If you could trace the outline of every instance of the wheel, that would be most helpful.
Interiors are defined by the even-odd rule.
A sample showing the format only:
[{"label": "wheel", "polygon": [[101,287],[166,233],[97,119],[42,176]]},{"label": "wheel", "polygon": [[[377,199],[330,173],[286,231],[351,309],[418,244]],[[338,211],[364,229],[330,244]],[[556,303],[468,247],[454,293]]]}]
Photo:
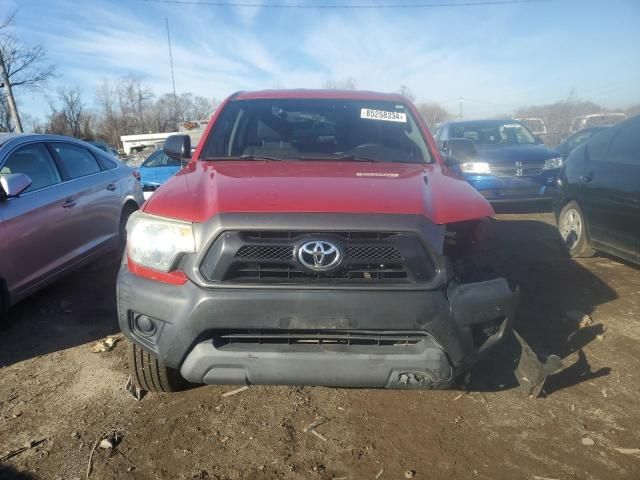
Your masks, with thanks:
[{"label": "wheel", "polygon": [[187,383],[177,370],[165,366],[162,362],[145,350],[133,342],[129,342],[129,362],[130,372],[133,382],[142,389],[151,392],[175,392],[187,389],[188,385]]},{"label": "wheel", "polygon": [[130,204],[126,204],[123,209],[121,215],[119,226],[118,248],[118,252],[121,256],[126,246],[126,242],[127,238],[126,228],[127,222],[132,213],[133,213],[138,209]]},{"label": "wheel", "polygon": [[590,257],[595,254],[595,250],[590,246],[586,221],[578,203],[574,201],[572,201],[565,205],[559,215],[558,224],[559,231],[564,243],[572,257]]}]

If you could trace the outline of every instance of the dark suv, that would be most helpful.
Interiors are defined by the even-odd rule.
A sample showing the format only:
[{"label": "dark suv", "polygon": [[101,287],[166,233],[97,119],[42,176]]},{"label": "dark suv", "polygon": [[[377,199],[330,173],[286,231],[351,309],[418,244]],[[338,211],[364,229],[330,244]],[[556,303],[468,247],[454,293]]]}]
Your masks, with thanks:
[{"label": "dark suv", "polygon": [[640,265],[640,115],[598,133],[586,143],[573,150],[567,159],[565,168],[559,181],[559,187],[554,198],[554,208],[559,230],[571,255],[578,257],[592,256],[597,249]]},{"label": "dark suv", "polygon": [[[128,223],[127,257],[118,279],[119,324],[131,343],[132,379],[146,391],[175,391],[187,382],[213,384],[273,384],[403,388],[444,388],[497,344],[510,327],[518,298],[503,277],[480,281],[468,279],[457,268],[493,210],[486,200],[443,162],[417,109],[402,96],[369,92],[296,90],[237,93],[221,104],[187,166],[165,184]],[[164,151],[180,160],[192,156],[189,136],[180,135],[167,138]]]},{"label": "dark suv", "polygon": [[452,139],[466,139],[474,144],[476,151],[473,158],[457,159],[463,175],[480,193],[492,203],[509,203],[539,201],[549,202],[558,175],[563,164],[563,158],[558,151],[548,148],[521,123],[515,120],[475,120],[451,122],[440,125],[435,132],[436,141],[443,153],[447,152]]}]

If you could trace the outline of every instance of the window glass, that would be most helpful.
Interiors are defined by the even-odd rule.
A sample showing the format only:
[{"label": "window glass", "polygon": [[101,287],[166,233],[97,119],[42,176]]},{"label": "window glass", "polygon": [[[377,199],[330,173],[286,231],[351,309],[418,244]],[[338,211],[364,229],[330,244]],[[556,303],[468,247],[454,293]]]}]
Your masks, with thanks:
[{"label": "window glass", "polygon": [[587,157],[589,161],[605,161],[607,152],[611,139],[615,132],[615,129],[610,129],[595,136],[587,142]]},{"label": "window glass", "polygon": [[617,134],[613,139],[607,157],[607,161],[624,164],[640,165],[640,120],[635,122],[628,124],[619,130]]},{"label": "window glass", "polygon": [[441,136],[442,131],[442,127],[437,127],[433,135],[435,140],[439,141]]},{"label": "window glass", "polygon": [[116,168],[118,165],[116,161],[107,153],[102,153],[93,151],[92,153],[98,160],[103,169],[108,170]]},{"label": "window glass", "polygon": [[498,146],[511,145],[535,144],[537,139],[522,125],[516,122],[483,121],[481,122],[468,122],[460,123],[450,126],[449,131],[449,138],[466,138],[471,140],[480,145],[494,145]]},{"label": "window glass", "polygon": [[32,182],[30,186],[25,192],[34,191],[60,182],[61,178],[60,174],[51,156],[45,146],[41,143],[36,143],[21,147],[9,155],[9,157],[0,169],[0,176],[8,174],[22,173],[28,176]]},{"label": "window glass", "polygon": [[181,161],[168,156],[163,150],[158,150],[160,151],[155,152],[148,157],[141,166],[153,168],[153,167],[172,166],[181,166]]},{"label": "window glass", "polygon": [[227,106],[218,121],[204,149],[204,159],[238,157],[244,155],[267,156],[288,159],[304,160],[357,158],[383,162],[420,163],[431,163],[431,157],[421,132],[411,112],[402,103],[386,101],[316,99],[259,99],[235,101]]},{"label": "window glass", "polygon": [[89,151],[81,147],[69,144],[61,143],[53,143],[52,146],[58,154],[66,171],[72,179],[81,177],[100,172],[101,170],[97,161]]}]

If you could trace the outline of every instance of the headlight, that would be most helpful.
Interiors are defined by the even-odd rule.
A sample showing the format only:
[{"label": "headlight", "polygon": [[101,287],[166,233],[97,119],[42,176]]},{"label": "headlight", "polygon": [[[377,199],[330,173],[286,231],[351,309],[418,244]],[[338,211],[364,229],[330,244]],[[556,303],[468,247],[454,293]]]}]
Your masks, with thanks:
[{"label": "headlight", "polygon": [[163,272],[169,272],[175,267],[183,254],[195,252],[195,242],[192,224],[184,222],[163,219],[147,215],[136,211],[129,219],[127,226],[127,252],[130,259],[137,264]]},{"label": "headlight", "polygon": [[461,170],[466,173],[487,174],[491,173],[490,167],[488,163],[484,162],[467,162],[461,164]]},{"label": "headlight", "polygon": [[543,167],[544,170],[561,168],[564,164],[564,159],[561,157],[557,157],[545,160]]}]

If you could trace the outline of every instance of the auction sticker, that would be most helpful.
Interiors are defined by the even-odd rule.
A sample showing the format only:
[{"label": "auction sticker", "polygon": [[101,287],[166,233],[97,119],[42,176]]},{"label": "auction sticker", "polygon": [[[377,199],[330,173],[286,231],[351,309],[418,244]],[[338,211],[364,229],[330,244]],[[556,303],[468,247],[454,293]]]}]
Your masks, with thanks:
[{"label": "auction sticker", "polygon": [[406,113],[400,112],[387,111],[370,109],[366,108],[361,108],[361,119],[367,119],[378,120],[396,122],[406,123],[407,121]]}]

